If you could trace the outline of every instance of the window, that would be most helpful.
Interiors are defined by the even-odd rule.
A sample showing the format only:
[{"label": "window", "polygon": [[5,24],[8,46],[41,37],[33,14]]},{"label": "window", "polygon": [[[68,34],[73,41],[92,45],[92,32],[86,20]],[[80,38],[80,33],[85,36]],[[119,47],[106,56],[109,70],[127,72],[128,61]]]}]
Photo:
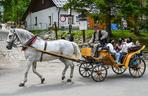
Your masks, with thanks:
[{"label": "window", "polygon": [[36,27],[38,22],[37,21],[37,17],[35,17],[35,25]]},{"label": "window", "polygon": [[79,22],[79,16],[76,16],[76,22]]},{"label": "window", "polygon": [[49,20],[49,25],[51,25],[51,16],[48,16]]}]

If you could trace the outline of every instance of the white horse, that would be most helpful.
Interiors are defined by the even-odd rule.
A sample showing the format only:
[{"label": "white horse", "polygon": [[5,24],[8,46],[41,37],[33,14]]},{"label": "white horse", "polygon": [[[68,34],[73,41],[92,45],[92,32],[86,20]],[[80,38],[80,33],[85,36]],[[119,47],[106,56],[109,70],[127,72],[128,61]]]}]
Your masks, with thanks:
[{"label": "white horse", "polygon": [[[71,82],[72,76],[73,78],[74,65],[72,61],[66,59],[53,56],[40,52],[34,49],[36,49],[43,50],[49,52],[54,52],[58,54],[61,54],[68,57],[80,59],[81,58],[81,54],[78,45],[76,43],[64,40],[62,40],[46,41],[38,37],[37,37],[30,32],[26,30],[22,29],[16,29],[18,28],[10,30],[10,31],[8,35],[7,40],[8,45],[6,46],[8,50],[12,49],[12,47],[17,45],[18,40],[23,47],[24,53],[25,53],[25,57],[28,62],[27,64],[27,68],[24,75],[24,79],[19,85],[20,87],[25,86],[25,84],[27,81],[28,72],[31,66],[32,66],[32,69],[35,74],[40,77],[41,81],[41,83],[44,83],[45,79],[43,76],[36,71],[37,62],[40,61],[44,61],[58,59],[64,63],[65,65],[65,67],[62,73],[62,80],[66,79],[65,78],[65,75],[66,71],[70,65],[71,70],[70,74],[70,78],[66,80],[68,81],[66,82]],[[31,46],[29,47],[25,47],[26,46]]]}]

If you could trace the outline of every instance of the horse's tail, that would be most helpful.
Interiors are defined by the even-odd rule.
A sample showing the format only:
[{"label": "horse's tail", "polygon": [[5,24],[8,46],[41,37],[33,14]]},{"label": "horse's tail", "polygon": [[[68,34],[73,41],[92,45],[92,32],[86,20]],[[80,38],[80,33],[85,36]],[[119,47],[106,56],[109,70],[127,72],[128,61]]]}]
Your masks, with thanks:
[{"label": "horse's tail", "polygon": [[74,48],[74,52],[75,58],[80,59],[81,57],[81,53],[79,48],[77,44],[73,42],[72,43],[72,44]]}]

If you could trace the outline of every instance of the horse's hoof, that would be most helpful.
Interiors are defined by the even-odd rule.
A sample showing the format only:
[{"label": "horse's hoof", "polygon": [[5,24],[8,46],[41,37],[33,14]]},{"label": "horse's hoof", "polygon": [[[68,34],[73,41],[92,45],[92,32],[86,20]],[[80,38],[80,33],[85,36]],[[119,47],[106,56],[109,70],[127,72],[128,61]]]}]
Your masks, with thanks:
[{"label": "horse's hoof", "polygon": [[65,76],[63,76],[62,79],[63,81],[65,78]]},{"label": "horse's hoof", "polygon": [[43,84],[45,80],[45,78],[42,78],[41,80],[41,84]]},{"label": "horse's hoof", "polygon": [[67,79],[67,82],[72,82],[72,80],[71,79]]},{"label": "horse's hoof", "polygon": [[20,87],[24,87],[26,85],[24,83],[20,83],[19,86]]}]

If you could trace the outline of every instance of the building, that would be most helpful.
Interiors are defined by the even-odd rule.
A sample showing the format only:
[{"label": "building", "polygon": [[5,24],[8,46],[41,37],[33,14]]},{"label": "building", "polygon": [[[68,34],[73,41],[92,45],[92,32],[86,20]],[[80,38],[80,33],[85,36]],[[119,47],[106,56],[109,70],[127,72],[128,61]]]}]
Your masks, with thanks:
[{"label": "building", "polygon": [[23,17],[23,21],[27,22],[26,23],[26,28],[30,30],[37,30],[46,29],[50,27],[54,24],[55,21],[57,25],[57,26],[62,27],[68,28],[70,22],[71,24],[72,22],[72,26],[74,27],[78,27],[79,25],[79,21],[78,19],[79,13],[75,12],[77,11],[72,10],[71,18],[69,15],[70,14],[69,10],[67,11],[63,9],[64,4],[65,4],[69,1],[67,0],[31,0],[31,2]]}]

